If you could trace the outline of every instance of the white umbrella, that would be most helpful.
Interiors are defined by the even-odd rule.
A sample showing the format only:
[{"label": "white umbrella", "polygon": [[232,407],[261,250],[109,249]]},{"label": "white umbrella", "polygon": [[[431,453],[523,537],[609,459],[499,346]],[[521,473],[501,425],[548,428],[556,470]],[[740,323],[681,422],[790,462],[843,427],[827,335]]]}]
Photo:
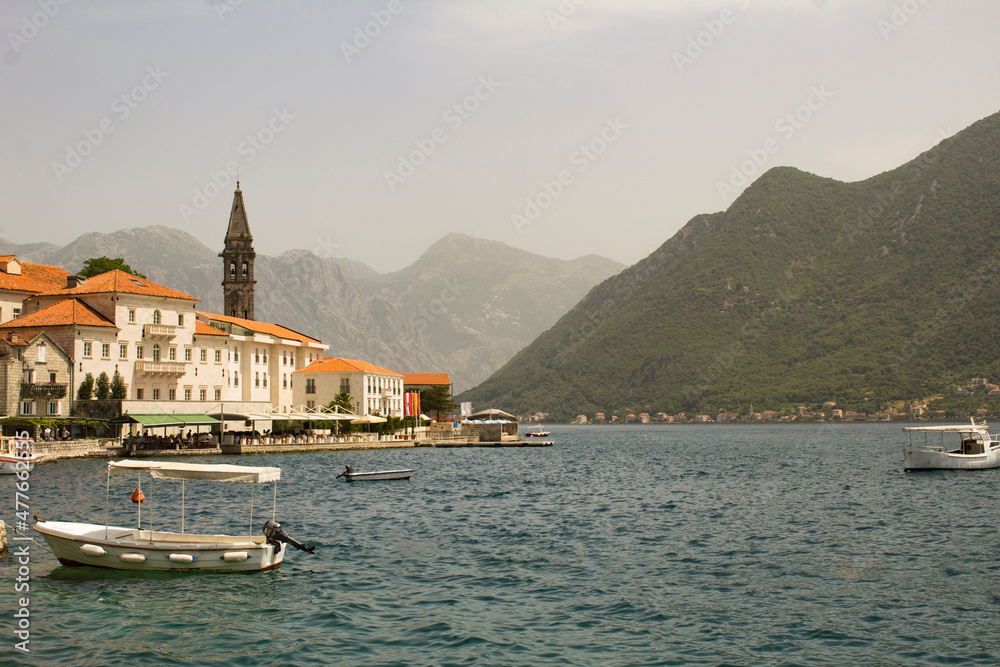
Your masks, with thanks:
[{"label": "white umbrella", "polygon": [[369,414],[351,420],[351,424],[367,424],[384,423],[388,420],[386,418],[375,415]]}]

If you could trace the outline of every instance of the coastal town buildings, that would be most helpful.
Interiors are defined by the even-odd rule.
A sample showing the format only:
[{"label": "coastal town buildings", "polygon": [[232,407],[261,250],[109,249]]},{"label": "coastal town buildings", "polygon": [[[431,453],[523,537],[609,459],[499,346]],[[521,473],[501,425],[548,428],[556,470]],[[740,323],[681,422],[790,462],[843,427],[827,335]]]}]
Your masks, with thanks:
[{"label": "coastal town buildings", "polygon": [[318,359],[328,347],[316,339],[278,324],[270,324],[224,315],[197,311],[197,317],[205,332],[212,332],[225,338],[228,352],[225,357],[224,382],[221,400],[229,402],[237,401],[268,402],[279,412],[287,412],[295,405],[305,405],[305,401],[296,401],[293,389],[293,373]]},{"label": "coastal town buildings", "polygon": [[37,416],[47,416],[51,417],[68,415],[68,389],[72,363],[68,355],[44,331],[32,330],[11,331],[0,333],[0,409],[3,415],[32,417]]},{"label": "coastal town buildings", "polygon": [[341,392],[351,395],[353,411],[358,415],[378,412],[382,416],[402,417],[403,411],[404,375],[358,360],[328,357],[315,360],[304,368],[293,373],[295,380],[292,392],[295,405],[304,405],[309,408],[327,405]]},{"label": "coastal town buildings", "polygon": [[20,317],[24,300],[40,292],[58,288],[64,284],[69,272],[54,266],[22,262],[14,255],[1,255],[0,260],[0,324]]},{"label": "coastal town buildings", "polygon": [[438,388],[444,388],[450,396],[453,392],[453,385],[448,373],[404,373],[404,392],[409,391],[420,391]]}]

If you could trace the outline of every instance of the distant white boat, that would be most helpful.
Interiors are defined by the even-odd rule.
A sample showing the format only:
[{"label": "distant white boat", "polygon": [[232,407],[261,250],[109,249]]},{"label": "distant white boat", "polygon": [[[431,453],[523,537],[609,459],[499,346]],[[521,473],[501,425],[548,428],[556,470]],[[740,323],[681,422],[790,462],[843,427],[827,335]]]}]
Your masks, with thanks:
[{"label": "distant white boat", "polygon": [[986,424],[976,424],[973,419],[969,425],[948,425],[913,427],[906,427],[902,429],[907,435],[907,440],[903,447],[905,470],[965,470],[1000,468],[1000,443],[989,433]]},{"label": "distant white boat", "polygon": [[542,431],[540,423],[537,427],[537,431],[526,431],[522,434],[526,437],[548,437],[551,433],[548,431]]},{"label": "distant white boat", "polygon": [[357,481],[400,480],[408,480],[414,471],[413,469],[388,470],[364,472],[355,472],[349,464],[345,471],[336,477],[344,477],[346,481],[350,482]]},{"label": "distant white boat", "polygon": [[[91,566],[110,569],[150,571],[160,570],[201,571],[258,571],[278,568],[283,561],[286,544],[311,553],[314,547],[301,544],[291,538],[272,520],[266,520],[261,535],[192,534],[184,531],[184,510],[182,489],[181,532],[157,531],[141,527],[141,505],[144,497],[138,485],[132,499],[139,509],[136,528],[60,521],[37,521],[33,528],[43,535],[53,553],[64,566]],[[108,463],[108,477],[117,472],[144,471],[158,479],[220,481],[253,483],[277,482],[280,477],[280,468],[128,460]],[[253,505],[251,501],[249,526],[253,520]]]},{"label": "distant white boat", "polygon": [[20,471],[30,472],[35,466],[39,457],[32,452],[31,441],[4,436],[0,440],[0,474],[15,474]]}]

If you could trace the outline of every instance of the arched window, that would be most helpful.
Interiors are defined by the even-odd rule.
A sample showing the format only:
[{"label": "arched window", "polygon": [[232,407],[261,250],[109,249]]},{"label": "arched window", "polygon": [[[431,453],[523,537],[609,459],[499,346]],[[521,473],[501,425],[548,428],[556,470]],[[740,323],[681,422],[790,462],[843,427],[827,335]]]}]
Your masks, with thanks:
[{"label": "arched window", "polygon": [[153,317],[153,324],[161,324],[161,318],[162,320],[161,312],[157,309],[158,310],[154,310]]},{"label": "arched window", "polygon": [[231,261],[230,266],[230,277],[235,279],[236,275],[236,263]]},{"label": "arched window", "polygon": [[159,344],[154,344],[152,350],[152,359],[155,363],[160,361],[160,348]]},{"label": "arched window", "polygon": [[244,278],[248,277],[248,264],[244,261],[242,264],[242,275]]}]

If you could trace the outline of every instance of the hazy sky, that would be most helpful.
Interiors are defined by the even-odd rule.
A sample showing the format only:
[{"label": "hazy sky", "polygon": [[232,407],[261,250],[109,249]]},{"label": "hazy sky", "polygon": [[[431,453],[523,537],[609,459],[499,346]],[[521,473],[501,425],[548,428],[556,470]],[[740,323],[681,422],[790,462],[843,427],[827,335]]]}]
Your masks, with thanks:
[{"label": "hazy sky", "polygon": [[51,241],[63,244],[86,232],[162,224],[187,230],[213,249],[221,248],[238,170],[257,252],[273,255],[295,248],[364,261],[381,272],[402,268],[451,230],[500,241],[541,254],[567,259],[595,252],[630,265],[650,252],[698,213],[722,210],[762,171],[782,164],[845,181],[860,180],[899,165],[970,123],[1000,110],[1000,3],[977,0],[727,0],[715,2],[632,0],[540,0],[479,2],[439,0],[314,1],[210,0],[2,0],[0,77],[0,236],[15,242]]}]

